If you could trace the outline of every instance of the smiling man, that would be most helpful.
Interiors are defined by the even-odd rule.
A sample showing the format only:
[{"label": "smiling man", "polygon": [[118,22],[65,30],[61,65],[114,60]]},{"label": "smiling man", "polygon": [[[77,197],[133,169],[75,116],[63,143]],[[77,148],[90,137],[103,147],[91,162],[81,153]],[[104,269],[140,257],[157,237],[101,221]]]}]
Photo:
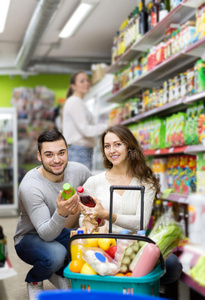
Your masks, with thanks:
[{"label": "smiling man", "polygon": [[63,184],[67,182],[76,189],[83,184],[91,174],[88,168],[79,163],[73,162],[68,162],[68,154],[67,145],[64,136],[55,130],[42,133],[38,139],[38,149],[37,156],[42,165],[31,170],[26,174],[19,186],[19,191],[20,209],[21,211],[14,238],[15,248],[18,255],[23,261],[33,266],[28,273],[25,280],[27,284],[29,299],[36,299],[36,292],[43,289],[43,280],[47,279],[51,281],[56,288],[69,288],[69,281],[63,277],[63,270],[67,265],[66,259],[67,253],[67,247],[70,236],[70,229],[65,228],[65,223],[79,208],[77,193],[64,202],[62,195]]}]

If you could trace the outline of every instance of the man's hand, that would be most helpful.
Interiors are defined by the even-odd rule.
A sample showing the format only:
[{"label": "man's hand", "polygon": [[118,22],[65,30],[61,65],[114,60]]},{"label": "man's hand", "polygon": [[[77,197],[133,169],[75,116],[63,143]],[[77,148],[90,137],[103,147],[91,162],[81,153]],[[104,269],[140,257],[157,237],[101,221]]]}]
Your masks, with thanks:
[{"label": "man's hand", "polygon": [[57,213],[61,216],[66,218],[68,215],[77,213],[78,210],[79,212],[79,196],[76,194],[75,194],[70,198],[67,200],[63,200],[62,197],[62,191],[60,191],[58,197],[56,201],[57,203]]}]

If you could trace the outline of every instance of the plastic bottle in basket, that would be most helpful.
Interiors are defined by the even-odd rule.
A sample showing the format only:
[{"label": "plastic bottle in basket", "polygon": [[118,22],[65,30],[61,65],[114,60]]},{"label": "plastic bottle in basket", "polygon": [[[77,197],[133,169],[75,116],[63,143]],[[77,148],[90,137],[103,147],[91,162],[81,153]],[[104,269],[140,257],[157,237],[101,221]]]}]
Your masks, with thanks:
[{"label": "plastic bottle in basket", "polygon": [[82,248],[85,247],[87,242],[86,239],[84,239],[80,238],[80,235],[84,233],[83,230],[78,230],[77,233],[79,235],[79,239],[73,240],[71,244],[71,260],[75,260],[77,259],[83,262],[85,262],[82,257]]}]

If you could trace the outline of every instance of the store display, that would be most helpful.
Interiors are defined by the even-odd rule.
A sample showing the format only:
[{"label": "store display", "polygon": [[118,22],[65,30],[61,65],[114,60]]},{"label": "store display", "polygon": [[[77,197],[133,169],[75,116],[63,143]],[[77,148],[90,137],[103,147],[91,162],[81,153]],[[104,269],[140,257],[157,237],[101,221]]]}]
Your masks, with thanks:
[{"label": "store display", "polygon": [[36,142],[38,137],[42,131],[44,131],[55,128],[54,117],[54,102],[55,96],[53,92],[45,87],[39,86],[35,88],[29,88],[21,87],[13,89],[11,103],[17,110],[17,114],[18,150],[18,159],[19,169],[18,171],[19,183],[27,171],[28,165],[38,165],[39,163],[37,159],[36,150]]}]

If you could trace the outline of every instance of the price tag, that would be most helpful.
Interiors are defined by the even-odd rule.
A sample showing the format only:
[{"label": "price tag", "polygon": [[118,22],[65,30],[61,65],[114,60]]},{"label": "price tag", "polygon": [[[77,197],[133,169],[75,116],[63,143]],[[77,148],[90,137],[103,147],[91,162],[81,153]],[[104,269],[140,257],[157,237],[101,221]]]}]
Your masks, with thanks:
[{"label": "price tag", "polygon": [[155,151],[155,154],[160,154],[160,149],[159,149]]},{"label": "price tag", "polygon": [[170,153],[174,152],[174,148],[172,147],[173,148],[169,148],[169,153]]},{"label": "price tag", "polygon": [[160,197],[164,199],[168,198],[168,197],[172,191],[172,189],[167,189],[165,191],[164,189],[162,196]]}]

